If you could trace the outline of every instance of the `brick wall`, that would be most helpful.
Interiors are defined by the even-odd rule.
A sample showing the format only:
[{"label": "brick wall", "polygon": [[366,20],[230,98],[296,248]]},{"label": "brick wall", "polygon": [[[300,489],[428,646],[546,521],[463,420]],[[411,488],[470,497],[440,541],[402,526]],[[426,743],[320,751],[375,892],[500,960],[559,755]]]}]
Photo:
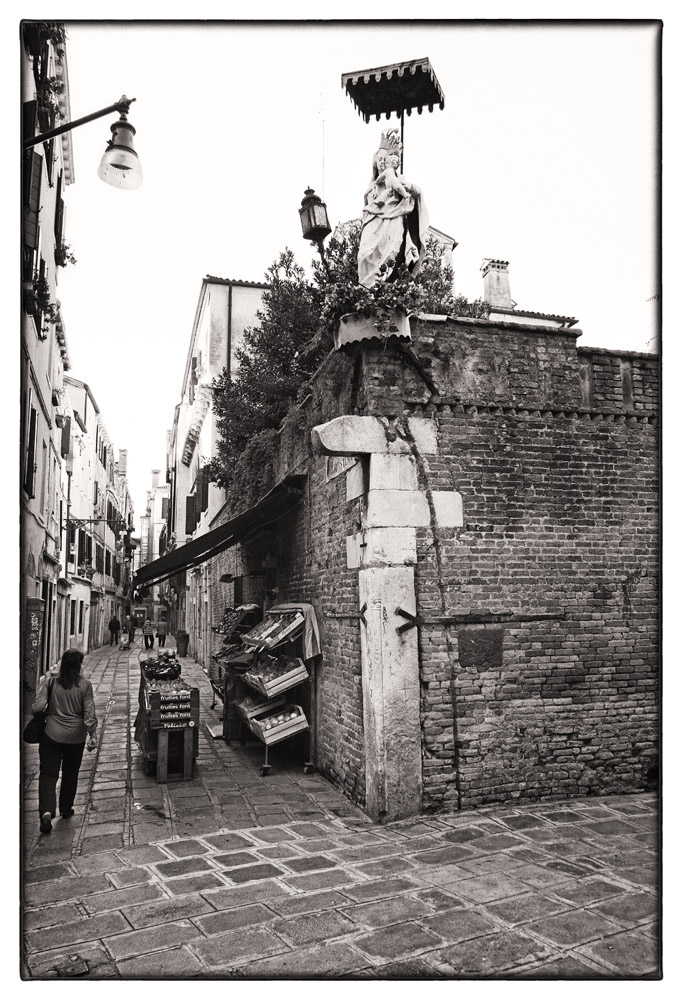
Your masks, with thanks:
[{"label": "brick wall", "polygon": [[[580,357],[570,332],[496,330],[486,323],[413,324],[412,360],[390,350],[365,352],[365,413],[397,413],[393,387],[400,386],[404,413],[435,417],[439,431],[439,455],[424,460],[425,490],[457,489],[463,496],[464,526],[459,529],[419,529],[416,579],[418,612],[432,618],[458,616],[454,624],[428,623],[420,629],[425,810],[460,803],[464,807],[508,799],[596,793],[647,787],[655,781],[657,766],[657,650],[658,446],[654,418],[658,395],[658,361],[651,356],[588,352],[594,375],[592,407],[582,405]],[[623,371],[630,380],[630,399],[624,398]]]},{"label": "brick wall", "polygon": [[[345,502],[345,475],[327,481],[325,459],[311,455],[310,427],[344,413],[431,416],[438,422],[439,453],[423,461],[421,489],[459,491],[463,499],[463,528],[418,528],[417,609],[425,618],[454,617],[453,623],[425,622],[419,633],[424,800],[425,810],[497,801],[645,788],[654,781],[657,759],[657,440],[658,362],[650,356],[576,349],[576,332],[466,320],[413,322],[410,346],[368,346],[352,358],[334,353],[313,379],[307,401],[292,413],[282,429],[273,485],[288,473],[309,473],[304,501],[276,525],[277,601],[300,600],[314,604],[320,627],[323,656],[313,670],[313,708],[319,768],[358,802],[365,802],[357,572],[346,568],[345,538],[358,530],[362,500]],[[252,541],[239,548],[244,567],[263,561],[262,543]]]}]

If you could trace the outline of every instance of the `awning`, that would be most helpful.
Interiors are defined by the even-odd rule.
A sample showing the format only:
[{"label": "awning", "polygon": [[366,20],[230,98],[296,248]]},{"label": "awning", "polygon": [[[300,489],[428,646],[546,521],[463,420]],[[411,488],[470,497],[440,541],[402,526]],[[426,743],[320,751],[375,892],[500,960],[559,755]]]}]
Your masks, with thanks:
[{"label": "awning", "polygon": [[137,589],[142,586],[160,582],[184,570],[200,564],[241,541],[256,531],[278,520],[302,499],[306,475],[288,476],[256,504],[251,508],[210,532],[206,533],[139,569],[133,578],[133,587]]},{"label": "awning", "polygon": [[435,105],[444,109],[445,98],[428,58],[425,58],[342,74],[342,85],[366,122],[374,115],[378,121],[382,112],[388,118],[393,112],[399,116],[406,111],[409,115],[415,107],[420,115],[425,106],[432,112]]}]

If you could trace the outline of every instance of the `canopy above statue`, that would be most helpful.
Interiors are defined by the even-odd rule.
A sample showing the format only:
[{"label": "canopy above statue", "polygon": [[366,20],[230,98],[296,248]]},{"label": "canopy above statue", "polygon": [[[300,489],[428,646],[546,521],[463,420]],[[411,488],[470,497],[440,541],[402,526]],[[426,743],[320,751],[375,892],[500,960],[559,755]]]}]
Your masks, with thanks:
[{"label": "canopy above statue", "polygon": [[393,112],[400,117],[407,111],[408,116],[415,107],[420,115],[425,106],[431,113],[435,106],[444,108],[444,95],[428,58],[424,58],[343,74],[342,85],[366,122],[374,115],[378,121],[383,113],[388,119]]}]

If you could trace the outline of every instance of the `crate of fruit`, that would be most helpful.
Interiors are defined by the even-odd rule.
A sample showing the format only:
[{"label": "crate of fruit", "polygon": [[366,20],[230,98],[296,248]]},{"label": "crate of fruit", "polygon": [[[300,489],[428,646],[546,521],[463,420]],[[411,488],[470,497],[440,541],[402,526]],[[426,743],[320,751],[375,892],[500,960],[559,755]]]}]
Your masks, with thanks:
[{"label": "crate of fruit", "polygon": [[266,612],[266,617],[261,623],[242,636],[242,640],[246,645],[264,648],[272,648],[287,639],[291,640],[299,633],[303,626],[304,620],[303,614],[297,611],[289,611],[285,612]]},{"label": "crate of fruit", "polygon": [[266,713],[251,718],[248,723],[255,735],[267,745],[276,743],[298,732],[303,731],[309,728],[308,722],[302,708],[296,704],[287,703],[274,709],[269,706]]},{"label": "crate of fruit", "polygon": [[244,721],[248,722],[254,717],[265,711],[273,710],[284,706],[286,702],[285,696],[281,695],[273,699],[269,699],[259,694],[252,694],[233,702],[237,711]]},{"label": "crate of fruit", "polygon": [[243,675],[243,679],[247,684],[267,697],[272,697],[285,691],[309,679],[308,671],[303,660],[296,657],[281,657],[277,658],[270,658],[250,668],[248,672]]},{"label": "crate of fruit", "polygon": [[146,650],[138,654],[139,663],[145,680],[162,679],[173,680],[181,676],[181,665],[175,654],[175,650],[160,650],[158,656],[151,655]]}]

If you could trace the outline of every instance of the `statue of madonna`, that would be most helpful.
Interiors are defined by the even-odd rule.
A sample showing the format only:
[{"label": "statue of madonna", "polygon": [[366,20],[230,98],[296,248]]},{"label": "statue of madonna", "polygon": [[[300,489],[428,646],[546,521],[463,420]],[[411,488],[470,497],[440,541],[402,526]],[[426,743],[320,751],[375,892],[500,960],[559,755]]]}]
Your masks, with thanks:
[{"label": "statue of madonna", "polygon": [[[380,280],[390,281],[397,267],[404,263],[413,276],[417,274],[425,253],[426,234],[429,224],[428,217],[420,189],[406,181],[398,171],[400,162],[400,140],[396,128],[382,132],[381,145],[374,155],[372,180],[365,194],[361,233],[358,254],[358,278],[361,285],[370,288]],[[380,274],[380,269],[385,263],[388,267]]]}]

